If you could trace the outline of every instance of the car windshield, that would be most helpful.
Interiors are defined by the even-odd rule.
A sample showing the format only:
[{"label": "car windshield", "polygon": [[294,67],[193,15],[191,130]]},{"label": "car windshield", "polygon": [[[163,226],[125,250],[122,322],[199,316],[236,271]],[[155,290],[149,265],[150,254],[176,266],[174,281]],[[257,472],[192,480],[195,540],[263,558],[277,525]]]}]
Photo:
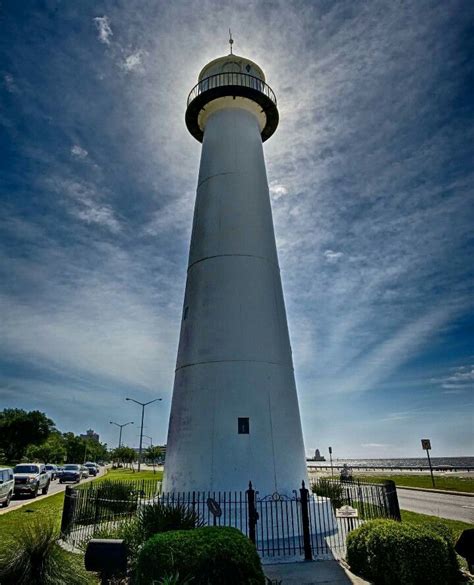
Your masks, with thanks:
[{"label": "car windshield", "polygon": [[67,470],[72,470],[76,471],[80,468],[79,467],[78,465],[71,464],[69,465],[65,465],[64,469]]},{"label": "car windshield", "polygon": [[45,468],[49,470],[52,469],[54,469],[54,466],[52,465],[46,465]]},{"label": "car windshield", "polygon": [[16,465],[14,469],[14,473],[38,473],[39,471],[38,466],[34,465]]},{"label": "car windshield", "polygon": [[91,463],[87,464],[86,462],[85,467],[95,467],[95,465]]}]

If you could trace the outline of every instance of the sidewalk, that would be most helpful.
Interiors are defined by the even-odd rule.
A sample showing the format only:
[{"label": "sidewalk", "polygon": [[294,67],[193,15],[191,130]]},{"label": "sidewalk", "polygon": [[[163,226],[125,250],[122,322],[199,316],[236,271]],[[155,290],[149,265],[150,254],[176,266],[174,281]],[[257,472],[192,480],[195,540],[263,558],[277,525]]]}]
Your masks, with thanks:
[{"label": "sidewalk", "polygon": [[354,575],[347,570],[335,560],[329,560],[327,561],[309,561],[291,563],[264,565],[264,571],[266,576],[277,583],[281,581],[282,585],[317,585],[321,584],[328,585],[366,585],[368,582]]}]

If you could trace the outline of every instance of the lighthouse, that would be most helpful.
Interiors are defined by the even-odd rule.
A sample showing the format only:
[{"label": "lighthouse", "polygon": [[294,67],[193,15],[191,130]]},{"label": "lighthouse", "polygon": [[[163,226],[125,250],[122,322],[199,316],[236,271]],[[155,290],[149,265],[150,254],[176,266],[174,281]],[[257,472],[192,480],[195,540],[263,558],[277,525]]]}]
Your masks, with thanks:
[{"label": "lighthouse", "polygon": [[253,61],[231,53],[210,62],[200,72],[197,85],[189,93],[185,118],[188,131],[202,146],[177,360],[168,435],[163,491],[170,492],[246,490],[250,480],[261,494],[290,494],[307,480],[306,462],[286,314],[277,253],[263,149],[263,144],[277,129],[279,116],[275,94],[266,82],[262,69]]}]

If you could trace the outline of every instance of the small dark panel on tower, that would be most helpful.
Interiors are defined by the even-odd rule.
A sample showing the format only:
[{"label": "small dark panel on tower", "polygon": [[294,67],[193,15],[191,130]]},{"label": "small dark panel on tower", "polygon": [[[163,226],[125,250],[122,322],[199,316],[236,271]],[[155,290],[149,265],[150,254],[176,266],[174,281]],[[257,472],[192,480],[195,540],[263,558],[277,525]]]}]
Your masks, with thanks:
[{"label": "small dark panel on tower", "polygon": [[189,308],[187,305],[184,310],[183,316],[183,320],[187,320],[186,319],[188,315]]},{"label": "small dark panel on tower", "polygon": [[247,72],[250,72],[251,68],[252,67],[248,64],[247,63],[246,68]]},{"label": "small dark panel on tower", "polygon": [[249,434],[249,418],[247,417],[239,417],[238,420],[238,434]]}]

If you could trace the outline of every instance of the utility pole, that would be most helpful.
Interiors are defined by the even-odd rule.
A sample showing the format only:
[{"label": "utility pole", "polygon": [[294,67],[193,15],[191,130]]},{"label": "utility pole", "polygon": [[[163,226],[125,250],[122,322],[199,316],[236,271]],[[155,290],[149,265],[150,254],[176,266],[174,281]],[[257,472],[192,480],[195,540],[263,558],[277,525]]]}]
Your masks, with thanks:
[{"label": "utility pole", "polygon": [[331,469],[331,475],[333,478],[333,467],[332,452],[332,448],[330,445],[329,448],[330,463]]},{"label": "utility pole", "polygon": [[113,421],[110,421],[110,425],[111,424],[118,426],[120,429],[119,437],[119,441],[118,448],[122,447],[121,446],[122,432],[123,427],[124,427],[130,424],[134,424],[134,422],[132,421],[122,424],[117,423]]},{"label": "utility pole", "polygon": [[125,401],[132,401],[138,404],[142,407],[141,424],[139,450],[138,473],[141,468],[142,454],[142,445],[143,433],[144,415],[144,411],[146,406],[154,402],[163,400],[159,398],[143,403],[132,398],[127,397]]}]

